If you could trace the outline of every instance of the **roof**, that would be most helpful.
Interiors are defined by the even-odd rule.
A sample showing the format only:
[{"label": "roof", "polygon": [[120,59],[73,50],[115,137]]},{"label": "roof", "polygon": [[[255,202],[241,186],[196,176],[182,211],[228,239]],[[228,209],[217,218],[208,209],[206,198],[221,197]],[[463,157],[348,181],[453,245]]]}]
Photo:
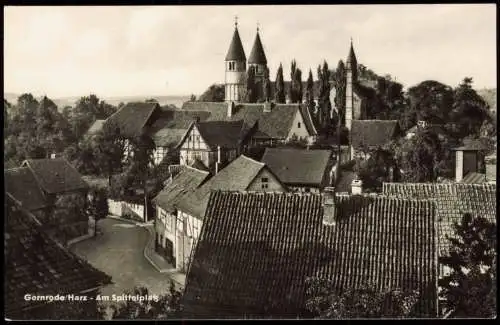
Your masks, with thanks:
[{"label": "roof", "polygon": [[425,199],[435,200],[437,204],[437,209],[439,220],[440,250],[440,254],[446,254],[449,246],[449,242],[445,236],[453,234],[452,224],[455,222],[460,222],[463,214],[468,212],[482,216],[492,222],[496,223],[496,208],[497,204],[496,191],[496,184],[434,183],[383,183],[383,194],[406,198]]},{"label": "roof", "polygon": [[54,295],[77,294],[83,291],[95,288],[111,283],[111,278],[106,274],[94,268],[88,263],[75,255],[54,240],[43,231],[40,224],[35,217],[25,210],[20,208],[11,196],[6,196],[5,206],[8,222],[6,226],[4,252],[8,263],[5,264],[5,294],[4,299],[7,316],[38,304],[43,304],[47,302],[37,302],[24,299],[25,294],[38,295]]},{"label": "roof", "polygon": [[267,60],[266,57],[260,37],[258,30],[256,36],[249,58],[248,59],[248,63],[251,64],[267,64]]},{"label": "roof", "polygon": [[322,196],[318,194],[280,193],[242,193],[217,191],[211,194],[204,223],[194,252],[192,265],[187,276],[183,303],[186,317],[215,318],[251,316],[260,317],[270,316],[293,318],[305,308],[306,290],[306,278],[314,276],[330,279],[338,291],[349,288],[356,289],[366,283],[373,283],[377,290],[391,289],[419,290],[423,299],[417,308],[421,315],[434,311],[437,260],[435,254],[435,204],[431,202],[376,196],[339,196],[337,213],[339,217],[335,226],[323,226]]},{"label": "roof", "polygon": [[119,126],[121,134],[126,137],[134,137],[139,136],[150,119],[151,115],[157,110],[159,110],[159,104],[152,102],[131,102],[126,104],[116,112],[108,118],[108,121],[114,121]]},{"label": "roof", "polygon": [[474,172],[469,172],[461,181],[461,183],[465,183],[472,184],[476,183],[477,184],[486,182],[486,174]]},{"label": "roof", "polygon": [[46,200],[44,195],[35,177],[29,168],[25,167],[18,167],[12,169],[4,170],[5,187],[5,191],[13,196],[18,201],[19,201],[26,210],[31,211],[42,209],[49,206],[49,204]]},{"label": "roof", "polygon": [[246,57],[245,54],[239,34],[238,30],[236,27],[235,29],[232,40],[230,46],[226,55],[225,61],[246,61]]},{"label": "roof", "polygon": [[174,129],[164,128],[153,134],[152,137],[156,147],[173,147],[179,144],[186,132],[186,129]]},{"label": "roof", "polygon": [[271,170],[283,183],[287,184],[308,185],[319,186],[323,185],[325,178],[328,174],[331,163],[332,152],[329,150],[310,150],[286,148],[266,148],[261,161],[267,165]]},{"label": "roof", "polygon": [[397,120],[353,120],[350,135],[351,133],[351,145],[355,148],[369,148],[382,146],[389,142],[396,134],[399,125]]},{"label": "roof", "polygon": [[256,121],[258,126],[256,137],[279,139],[286,138],[289,134],[297,111],[301,111],[307,130],[310,135],[316,135],[317,133],[313,125],[312,119],[305,106],[298,104],[273,104],[270,112],[264,112],[264,103],[254,104],[235,104],[235,111],[230,118],[227,115],[228,104],[220,102],[216,103],[200,102],[184,102],[182,109],[184,111],[201,111],[210,112],[210,116],[204,121],[232,121],[243,120],[247,127],[252,127]]},{"label": "roof", "polygon": [[95,135],[100,131],[103,129],[104,123],[107,121],[105,120],[96,120],[91,126],[87,132],[88,135]]},{"label": "roof", "polygon": [[245,191],[254,179],[265,166],[263,163],[254,160],[243,155],[241,155],[221,170],[201,186],[182,197],[178,204],[178,209],[200,219],[204,217],[211,190],[238,190]]},{"label": "roof", "polygon": [[176,175],[170,183],[153,199],[153,203],[157,204],[162,208],[171,213],[175,211],[177,202],[189,191],[192,191],[202,184],[209,174],[208,172],[189,167],[186,166],[180,173]]},{"label": "roof", "polygon": [[56,158],[54,159],[28,159],[23,162],[23,167],[28,167],[34,175],[40,187],[48,194],[55,194],[80,190],[87,189],[88,185],[82,178],[78,171],[63,158]]},{"label": "roof", "polygon": [[191,164],[189,166],[195,169],[202,171],[210,172],[209,168],[199,159],[197,158],[195,158]]},{"label": "roof", "polygon": [[347,59],[346,63],[347,62],[357,62],[353,46],[352,41],[351,41],[349,53]]},{"label": "roof", "polygon": [[244,123],[241,119],[240,121],[210,121],[195,123],[198,129],[202,138],[206,141],[207,145],[213,148],[219,146],[226,148],[237,148],[245,136],[244,131]]}]

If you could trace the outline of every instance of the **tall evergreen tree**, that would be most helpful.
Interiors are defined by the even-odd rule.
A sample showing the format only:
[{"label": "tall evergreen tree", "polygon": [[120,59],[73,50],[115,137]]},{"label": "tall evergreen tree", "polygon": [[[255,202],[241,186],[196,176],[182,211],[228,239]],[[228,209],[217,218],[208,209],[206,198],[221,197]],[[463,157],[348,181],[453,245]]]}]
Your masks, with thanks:
[{"label": "tall evergreen tree", "polygon": [[256,103],[258,98],[258,95],[256,87],[255,68],[251,65],[248,69],[246,76],[246,96],[245,101],[249,103]]},{"label": "tall evergreen tree", "polygon": [[294,75],[294,84],[295,101],[293,102],[297,103],[301,103],[302,101],[303,96],[302,81],[302,71],[298,68],[297,68]]},{"label": "tall evergreen tree", "polygon": [[263,92],[262,90],[263,95],[263,99],[265,102],[270,101],[271,97],[271,85],[269,73],[269,68],[265,67],[264,73],[263,84]]},{"label": "tall evergreen tree", "polygon": [[315,118],[317,117],[316,112],[316,106],[314,100],[314,82],[312,72],[310,68],[306,86],[306,104],[309,111],[311,115]]},{"label": "tall evergreen tree", "polygon": [[281,62],[278,68],[275,83],[275,101],[278,103],[284,103],[286,102],[285,93],[285,88],[283,74],[283,70]]},{"label": "tall evergreen tree", "polygon": [[319,122],[323,130],[327,129],[330,123],[331,115],[331,105],[329,97],[330,95],[330,71],[328,65],[325,60],[322,67],[321,64],[318,68],[318,79],[320,83],[320,91],[318,103],[319,105]]},{"label": "tall evergreen tree", "polygon": [[339,117],[341,120],[341,124],[345,126],[345,113],[346,91],[346,71],[345,66],[342,60],[339,60],[335,76],[335,84],[336,90],[335,105],[337,108],[340,116]]}]

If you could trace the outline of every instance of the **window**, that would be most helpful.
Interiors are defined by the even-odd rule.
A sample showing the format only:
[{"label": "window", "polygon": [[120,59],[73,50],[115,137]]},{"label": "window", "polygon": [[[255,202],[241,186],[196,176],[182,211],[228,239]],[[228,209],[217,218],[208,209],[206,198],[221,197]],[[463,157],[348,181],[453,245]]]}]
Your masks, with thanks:
[{"label": "window", "polygon": [[229,62],[229,71],[234,71],[235,69],[235,62]]},{"label": "window", "polygon": [[302,123],[298,122],[297,127],[300,128],[301,128],[301,124]]},{"label": "window", "polygon": [[262,189],[268,189],[268,178],[266,177],[262,177],[261,181],[262,183],[261,185]]}]

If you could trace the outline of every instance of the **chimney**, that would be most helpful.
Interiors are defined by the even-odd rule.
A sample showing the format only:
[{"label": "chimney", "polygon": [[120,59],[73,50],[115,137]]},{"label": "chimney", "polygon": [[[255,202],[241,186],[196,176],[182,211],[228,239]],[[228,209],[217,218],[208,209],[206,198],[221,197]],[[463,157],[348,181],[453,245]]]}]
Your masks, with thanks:
[{"label": "chimney", "polygon": [[266,113],[271,112],[272,108],[272,103],[268,101],[267,100],[264,104],[264,109],[262,110]]},{"label": "chimney", "polygon": [[353,195],[356,194],[362,194],[362,181],[358,179],[356,179],[352,181],[351,186],[351,192]]},{"label": "chimney", "polygon": [[234,107],[235,109],[234,101],[230,101],[232,102],[228,102],[227,113],[227,117],[232,117],[232,116],[234,113]]},{"label": "chimney", "polygon": [[485,167],[486,181],[489,182],[496,182],[496,156],[492,155],[490,156],[485,157]]},{"label": "chimney", "polygon": [[335,193],[330,187],[329,189],[325,189],[324,193],[323,194],[323,225],[328,226],[335,226],[336,216]]},{"label": "chimney", "polygon": [[217,160],[215,164],[215,174],[217,174],[220,168],[221,162],[221,147],[219,146],[217,146]]},{"label": "chimney", "polygon": [[50,159],[56,159],[56,154],[54,153],[52,153],[50,157]]},{"label": "chimney", "polygon": [[456,153],[456,170],[455,174],[456,178],[455,180],[456,182],[460,182],[463,178],[464,177],[463,172],[463,165],[464,151],[462,150],[457,150]]}]

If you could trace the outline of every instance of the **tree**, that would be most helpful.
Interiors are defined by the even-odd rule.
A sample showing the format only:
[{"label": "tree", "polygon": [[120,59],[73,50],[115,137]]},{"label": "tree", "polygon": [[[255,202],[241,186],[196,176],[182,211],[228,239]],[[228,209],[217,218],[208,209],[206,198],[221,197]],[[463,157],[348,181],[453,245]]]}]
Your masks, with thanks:
[{"label": "tree", "polygon": [[316,107],[314,99],[314,82],[312,72],[310,68],[308,78],[306,84],[306,105],[312,117],[316,118],[317,116]]},{"label": "tree", "polygon": [[323,66],[320,65],[318,68],[318,79],[320,83],[320,89],[318,101],[319,109],[319,123],[324,133],[326,133],[329,126],[330,126],[331,109],[331,103],[329,98],[330,94],[330,71],[328,65],[326,61],[324,61]]},{"label": "tree", "polygon": [[225,92],[224,85],[214,84],[212,84],[198,99],[199,102],[223,102],[225,99]]},{"label": "tree", "polygon": [[264,72],[263,85],[263,89],[262,91],[263,95],[263,99],[266,103],[267,102],[271,100],[271,83],[269,74],[269,70],[266,66]]},{"label": "tree", "polygon": [[341,59],[338,63],[335,76],[335,85],[336,89],[335,106],[336,106],[340,116],[339,116],[342,125],[345,125],[345,114],[346,92],[346,72],[345,65]]},{"label": "tree", "polygon": [[108,120],[103,126],[102,130],[100,130],[96,136],[94,155],[96,159],[96,163],[101,173],[105,174],[108,178],[108,184],[111,185],[111,177],[114,172],[121,169],[124,149],[123,140],[122,142],[119,126],[114,122]]},{"label": "tree", "polygon": [[451,87],[433,80],[429,80],[420,83],[408,90],[410,105],[410,110],[415,112],[417,120],[424,120],[430,123],[439,124],[444,124],[448,122],[453,103],[453,91]]},{"label": "tree", "polygon": [[371,152],[368,160],[359,164],[358,169],[358,174],[363,183],[363,188],[376,192],[381,192],[383,182],[392,182],[398,170],[395,159],[392,152],[383,148],[378,148]]},{"label": "tree", "polygon": [[306,308],[314,314],[316,318],[325,319],[377,318],[403,318],[412,316],[412,310],[419,298],[419,293],[416,291],[410,291],[406,292],[398,289],[379,291],[372,285],[364,285],[356,289],[348,288],[344,288],[343,292],[336,291],[332,280],[316,278],[311,278],[307,280],[307,292],[308,298],[306,302]]},{"label": "tree", "polygon": [[94,187],[90,189],[88,197],[89,201],[87,204],[87,216],[94,219],[94,235],[97,236],[97,224],[99,220],[106,218],[109,213],[109,208],[107,198],[107,193],[106,189]]},{"label": "tree", "polygon": [[258,96],[256,84],[255,71],[255,67],[253,66],[249,66],[246,76],[246,86],[245,101],[249,103],[256,103],[257,101]]},{"label": "tree", "polygon": [[291,80],[289,92],[289,96],[291,103],[301,103],[302,101],[303,92],[302,87],[302,73],[300,69],[298,68],[295,60],[293,60],[291,64]]},{"label": "tree", "polygon": [[[160,296],[156,299],[137,301],[126,300],[118,305],[112,307],[112,319],[157,319],[180,318],[182,309],[180,301],[182,296],[181,292],[175,289],[174,283],[170,280],[170,288],[168,293]],[[125,292],[125,294],[136,295],[144,297],[150,295],[148,289],[144,287],[136,287],[130,292]]]},{"label": "tree", "polygon": [[451,244],[448,254],[439,258],[441,263],[450,269],[450,273],[439,280],[439,284],[442,289],[439,296],[445,300],[441,304],[444,312],[451,312],[454,317],[486,317],[490,318],[496,316],[496,298],[492,289],[496,282],[496,225],[481,216],[475,216],[465,213],[459,223],[454,222],[454,236],[446,236]]},{"label": "tree", "polygon": [[85,207],[85,197],[79,193],[72,193],[70,194],[65,194],[61,195],[56,199],[54,211],[49,221],[44,226],[52,230],[55,237],[59,239],[62,243],[66,243],[66,241],[74,238],[75,237],[83,235],[85,233],[75,233],[74,226],[82,223],[86,223],[85,230],[88,230],[88,219]]},{"label": "tree", "polygon": [[190,101],[191,102],[195,102],[196,100],[196,96],[193,94],[191,94],[189,102]]},{"label": "tree", "polygon": [[275,83],[275,101],[278,103],[284,103],[286,102],[285,93],[285,88],[283,74],[283,70],[281,62],[278,68]]}]

